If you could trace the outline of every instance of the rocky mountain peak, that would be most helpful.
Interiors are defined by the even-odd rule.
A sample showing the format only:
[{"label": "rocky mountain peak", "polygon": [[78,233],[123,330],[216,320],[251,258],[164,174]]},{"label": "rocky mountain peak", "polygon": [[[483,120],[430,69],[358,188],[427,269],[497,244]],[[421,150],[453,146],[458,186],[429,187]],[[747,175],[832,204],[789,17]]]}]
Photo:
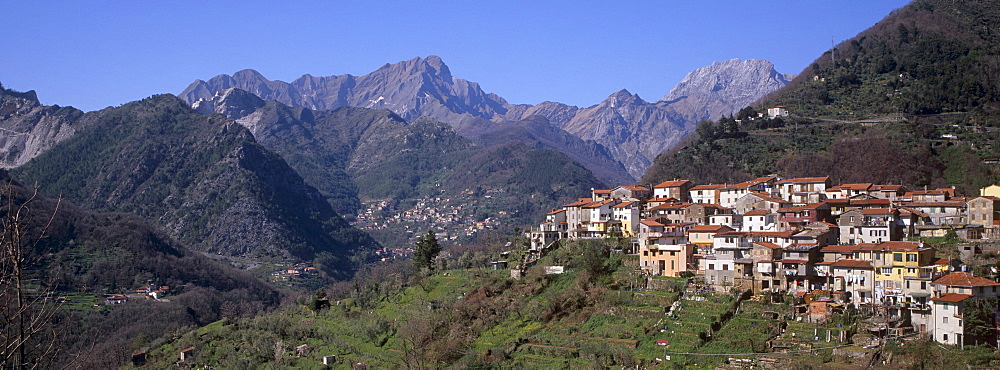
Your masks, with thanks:
[{"label": "rocky mountain peak", "polygon": [[757,99],[786,85],[794,75],[790,75],[778,73],[771,62],[757,59],[743,60],[736,58],[721,62],[715,62],[710,65],[699,68],[687,74],[661,101],[670,101],[685,97],[699,97],[706,98],[711,101],[727,102],[738,110],[752,103]]},{"label": "rocky mountain peak", "polygon": [[608,105],[612,107],[620,107],[637,104],[646,104],[646,102],[640,98],[638,94],[634,94],[630,92],[626,89],[622,89],[609,96],[601,105]]},{"label": "rocky mountain peak", "polygon": [[242,118],[252,113],[257,109],[265,105],[265,101],[261,99],[256,95],[241,89],[235,88],[228,88],[217,92],[212,98],[203,98],[192,104],[192,108],[203,114],[220,113],[232,119],[237,119]]}]

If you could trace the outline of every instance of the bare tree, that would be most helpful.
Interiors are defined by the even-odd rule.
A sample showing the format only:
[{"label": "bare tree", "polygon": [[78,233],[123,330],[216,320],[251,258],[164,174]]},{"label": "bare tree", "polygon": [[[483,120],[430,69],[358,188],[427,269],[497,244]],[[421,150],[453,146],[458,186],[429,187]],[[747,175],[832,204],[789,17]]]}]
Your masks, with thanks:
[{"label": "bare tree", "polygon": [[52,284],[44,284],[36,275],[42,256],[38,251],[39,244],[52,223],[59,205],[57,200],[52,214],[42,226],[33,225],[30,206],[38,197],[37,186],[28,198],[18,198],[17,188],[13,182],[9,181],[0,190],[0,262],[0,311],[2,315],[0,338],[3,344],[0,368],[23,369],[46,367],[58,352],[58,331],[53,323],[62,305],[52,297]]}]

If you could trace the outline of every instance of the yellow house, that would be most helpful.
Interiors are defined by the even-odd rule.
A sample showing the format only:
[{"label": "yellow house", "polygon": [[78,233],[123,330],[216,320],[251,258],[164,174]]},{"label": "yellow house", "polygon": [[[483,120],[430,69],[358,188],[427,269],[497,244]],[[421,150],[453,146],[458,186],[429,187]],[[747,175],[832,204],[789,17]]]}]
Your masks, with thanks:
[{"label": "yellow house", "polygon": [[916,278],[920,276],[921,267],[934,265],[934,249],[925,245],[921,242],[901,241],[891,241],[878,244],[860,244],[854,253],[854,260],[870,261],[875,271],[875,281],[901,281],[908,277]]},{"label": "yellow house", "polygon": [[998,185],[994,184],[980,189],[980,196],[989,196],[1000,197],[1000,185]]}]

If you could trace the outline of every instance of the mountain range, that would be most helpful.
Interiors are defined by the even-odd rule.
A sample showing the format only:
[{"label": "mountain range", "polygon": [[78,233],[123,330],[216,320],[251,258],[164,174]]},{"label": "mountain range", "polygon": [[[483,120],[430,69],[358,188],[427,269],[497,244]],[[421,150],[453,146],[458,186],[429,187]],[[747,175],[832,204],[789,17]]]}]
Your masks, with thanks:
[{"label": "mountain range", "polygon": [[[557,130],[540,117],[509,124],[499,131],[486,131],[472,139],[461,136],[450,126],[427,117],[419,117],[411,122],[386,109],[340,107],[330,110],[315,110],[299,107],[290,107],[276,101],[266,101],[237,87],[219,91],[212,99],[199,100],[194,108],[203,113],[220,113],[249,129],[260,144],[283,157],[307,182],[316,186],[339,213],[356,215],[363,200],[386,200],[410,202],[418,199],[439,198],[455,205],[457,217],[500,218],[515,224],[539,215],[574,197],[568,191],[585,192],[605,185],[570,157],[543,147],[580,145],[589,150],[600,150],[600,146],[590,145],[564,132],[563,141],[527,146],[519,137],[540,130]],[[490,197],[464,197],[464,195],[490,190]],[[587,159],[600,157],[603,153],[597,152]],[[539,137],[558,137],[546,134]]]},{"label": "mountain range", "polygon": [[59,142],[31,160],[13,170],[13,177],[41,185],[42,193],[64,197],[88,209],[133,213],[153,222],[169,235],[191,248],[217,255],[280,261],[315,260],[332,277],[344,278],[379,245],[366,234],[350,227],[315,188],[308,184],[279,156],[262,147],[244,127],[222,116],[200,114],[172,95],[159,95],[118,107],[82,114],[69,125],[75,127],[75,134]]},{"label": "mountain range", "polygon": [[177,96],[194,105],[200,101],[213,99],[218,92],[231,88],[238,88],[254,94],[265,100],[274,100],[289,106],[323,110],[346,106],[388,109],[406,120],[426,116],[453,126],[462,136],[472,137],[498,129],[482,123],[488,121],[499,127],[537,116],[544,117],[551,126],[565,131],[587,143],[548,147],[551,143],[566,142],[565,135],[553,129],[531,131],[531,144],[560,151],[577,160],[607,153],[611,160],[619,162],[627,172],[627,177],[617,168],[591,162],[581,162],[608,183],[627,183],[639,177],[657,154],[669,148],[690,132],[698,121],[730,114],[786,84],[790,75],[777,73],[771,63],[763,60],[731,60],[704,67],[692,72],[662,100],[650,103],[625,90],[614,93],[602,102],[590,107],[582,108],[554,102],[546,102],[536,105],[507,103],[501,96],[483,91],[479,84],[452,76],[450,68],[436,55],[383,66],[364,76],[343,75],[323,77],[305,75],[291,82],[268,80],[255,70],[243,70],[231,75],[218,75],[206,81],[196,80]]}]

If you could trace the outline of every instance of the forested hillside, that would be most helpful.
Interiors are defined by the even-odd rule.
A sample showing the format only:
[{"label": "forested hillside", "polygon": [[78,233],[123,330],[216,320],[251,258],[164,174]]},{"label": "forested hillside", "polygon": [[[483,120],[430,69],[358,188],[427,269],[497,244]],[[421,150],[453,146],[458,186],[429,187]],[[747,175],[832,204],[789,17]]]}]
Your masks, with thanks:
[{"label": "forested hillside", "polygon": [[[3,171],[0,175],[2,185],[4,246],[3,268],[0,272],[0,303],[4,309],[2,339],[9,345],[11,331],[23,325],[36,329],[27,345],[27,360],[45,366],[55,366],[60,363],[90,368],[116,367],[128,361],[130,354],[165,334],[207,324],[225,317],[251,315],[278,304],[279,292],[249,274],[215,262],[183,246],[134,215],[122,213],[95,213],[79,208],[66,200],[58,201],[40,196],[30,199],[35,190],[23,186]],[[12,245],[20,247],[25,283],[20,291],[26,303],[16,303],[18,288],[13,279]],[[135,288],[150,285],[170,287],[170,294],[162,301],[134,297]],[[19,306],[32,317],[41,314],[51,315],[50,320],[19,323],[16,319]],[[105,295],[134,295],[128,303],[104,307]],[[23,229],[20,240],[12,238],[15,224]],[[47,353],[43,350],[51,343],[59,350]],[[12,347],[6,347],[2,353],[9,354]]]},{"label": "forested hillside", "polygon": [[[778,173],[784,176],[830,176],[835,183],[870,182],[926,186],[956,186],[963,194],[975,195],[981,187],[1000,181],[1000,169],[994,164],[1000,148],[1000,46],[999,6],[993,2],[919,0],[890,14],[884,20],[820,57],[784,88],[730,118],[700,123],[695,135],[656,159],[641,182],[652,183],[673,178],[685,178],[704,183],[738,182],[756,176]],[[771,119],[756,117],[772,106],[784,106],[791,117]]]},{"label": "forested hillside", "polygon": [[215,254],[278,261],[316,261],[318,267],[332,277],[346,278],[377,244],[366,234],[352,228],[336,214],[315,188],[307,184],[279,157],[258,144],[247,130],[221,116],[205,116],[192,110],[176,97],[163,95],[85,115],[76,134],[16,170],[16,176],[44,185],[41,191],[51,195],[61,195],[90,209],[133,213],[156,223],[171,236],[195,249]]}]

